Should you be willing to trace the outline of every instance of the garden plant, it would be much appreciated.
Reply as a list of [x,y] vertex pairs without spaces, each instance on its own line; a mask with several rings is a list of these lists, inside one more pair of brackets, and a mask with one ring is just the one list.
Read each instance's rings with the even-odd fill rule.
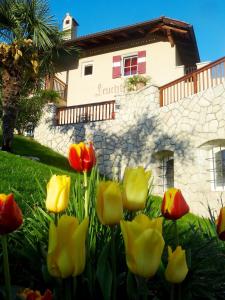
[[221,208],[219,215],[216,219],[211,211],[209,219],[197,218],[189,213],[189,205],[178,188],[169,188],[162,197],[155,198],[152,194],[153,177],[150,170],[145,170],[142,166],[134,168],[126,167],[122,181],[108,180],[99,175],[96,159],[96,154],[92,143],[82,143],[70,145],[68,160],[71,167],[77,174],[76,180],[67,175],[51,174],[46,189],[40,185],[40,197],[33,204],[25,203],[19,207],[13,194],[6,195],[0,190],[0,232],[2,244],[1,297],[8,300],[21,299],[55,300],[90,299],[183,299],[225,299],[225,207]]

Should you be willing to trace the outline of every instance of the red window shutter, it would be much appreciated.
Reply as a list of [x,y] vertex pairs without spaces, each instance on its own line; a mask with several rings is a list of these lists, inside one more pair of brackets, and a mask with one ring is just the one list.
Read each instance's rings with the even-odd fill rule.
[[139,51],[138,54],[138,74],[145,74],[146,72],[146,51]]
[[121,56],[114,56],[113,59],[112,74],[112,78],[117,78],[121,77]]

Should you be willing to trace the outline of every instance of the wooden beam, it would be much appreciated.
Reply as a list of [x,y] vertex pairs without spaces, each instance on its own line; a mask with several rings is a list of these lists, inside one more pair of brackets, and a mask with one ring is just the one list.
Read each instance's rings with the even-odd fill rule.
[[137,28],[137,32],[143,34],[145,34],[145,30],[141,29],[140,27],[138,30]]
[[85,43],[81,41],[77,41],[76,44],[80,46],[86,46],[86,43]]
[[93,43],[97,44],[101,43],[100,42],[98,39],[94,38],[93,37],[90,41]]
[[108,35],[103,38],[106,38],[107,40],[114,41],[115,40],[112,36]]
[[173,46],[175,45],[174,40],[170,29],[168,29],[166,30],[167,36],[167,37],[171,45],[171,47],[175,47]]
[[129,35],[127,33],[123,32],[119,33],[120,36],[127,38]]
[[162,25],[161,28],[163,29],[175,31],[180,33],[184,33],[184,34],[188,32],[189,31],[185,29],[181,29],[177,28],[167,25]]
[[148,31],[148,33],[153,33],[160,30],[161,28],[161,26],[156,26],[158,27],[153,28]]

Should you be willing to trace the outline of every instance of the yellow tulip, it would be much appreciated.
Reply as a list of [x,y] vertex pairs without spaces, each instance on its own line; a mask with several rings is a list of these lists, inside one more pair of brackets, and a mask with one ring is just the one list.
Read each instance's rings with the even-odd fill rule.
[[52,211],[50,212],[58,213],[66,209],[68,205],[70,188],[70,186],[71,178],[65,175],[58,176],[60,175],[53,175],[47,185],[47,193],[46,206],[47,210]]
[[86,258],[85,241],[87,233],[89,221],[86,217],[80,224],[76,218],[71,216],[64,215],[60,217],[57,227],[53,222],[50,223],[49,234],[49,241],[47,258],[47,262],[48,270],[51,275],[55,277],[65,278],[71,276],[76,276],[82,273],[85,267]]
[[113,225],[118,224],[123,217],[123,210],[122,197],[119,185],[118,183],[111,181],[108,181],[104,182],[100,182],[97,189],[97,194],[96,209],[98,217],[101,223],[105,225]]
[[181,246],[177,246],[177,247],[173,253],[172,250],[170,246],[168,248],[168,264],[165,273],[166,280],[172,283],[181,283],[185,278],[188,272],[188,267],[187,267],[185,251],[186,250],[182,250]]
[[148,184],[151,174],[150,170],[146,172],[143,167],[139,167],[137,168],[126,168],[124,175],[123,184],[123,205],[126,209],[134,211],[144,209],[145,207],[148,191]]
[[152,277],[156,273],[161,261],[161,258],[165,242],[162,236],[162,218],[152,219],[154,220],[149,219],[146,215],[142,214],[135,217],[134,221],[124,221],[124,220],[120,222],[122,234],[124,239],[126,255],[126,259],[127,265],[130,271],[135,274],[143,277],[148,278]]

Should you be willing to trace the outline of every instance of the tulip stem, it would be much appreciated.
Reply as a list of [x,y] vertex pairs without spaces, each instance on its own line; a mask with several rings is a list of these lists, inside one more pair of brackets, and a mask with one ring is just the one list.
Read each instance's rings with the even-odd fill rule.
[[177,222],[175,219],[174,223],[175,231],[176,242],[176,246],[180,245],[179,244],[179,236]]
[[174,300],[174,299],[175,285],[173,284],[171,284],[170,296],[170,300]]
[[71,279],[73,280],[72,283],[72,299],[76,299],[76,295],[77,285],[77,277],[75,276]]
[[54,216],[55,226],[59,225],[58,224],[58,213],[55,213]]
[[83,172],[84,178],[84,187],[85,191],[84,198],[85,202],[84,200],[85,204],[85,217],[88,217],[89,204],[88,201],[88,191],[87,189],[88,185],[87,176],[87,172],[85,171]]
[[116,227],[114,226],[112,227],[111,228],[111,248],[112,266],[112,273],[113,277],[112,290],[112,300],[116,300],[117,299],[116,296],[117,285],[116,278],[116,256],[115,239]]
[[6,299],[7,300],[11,300],[11,288],[10,279],[9,262],[8,257],[7,240],[7,235],[2,235],[2,239],[1,237],[2,242],[3,258],[4,277],[5,281]]
[[64,299],[67,300],[72,300],[72,296],[73,290],[72,292],[72,287],[71,282],[72,284],[72,278],[70,277],[63,279],[64,287]]

